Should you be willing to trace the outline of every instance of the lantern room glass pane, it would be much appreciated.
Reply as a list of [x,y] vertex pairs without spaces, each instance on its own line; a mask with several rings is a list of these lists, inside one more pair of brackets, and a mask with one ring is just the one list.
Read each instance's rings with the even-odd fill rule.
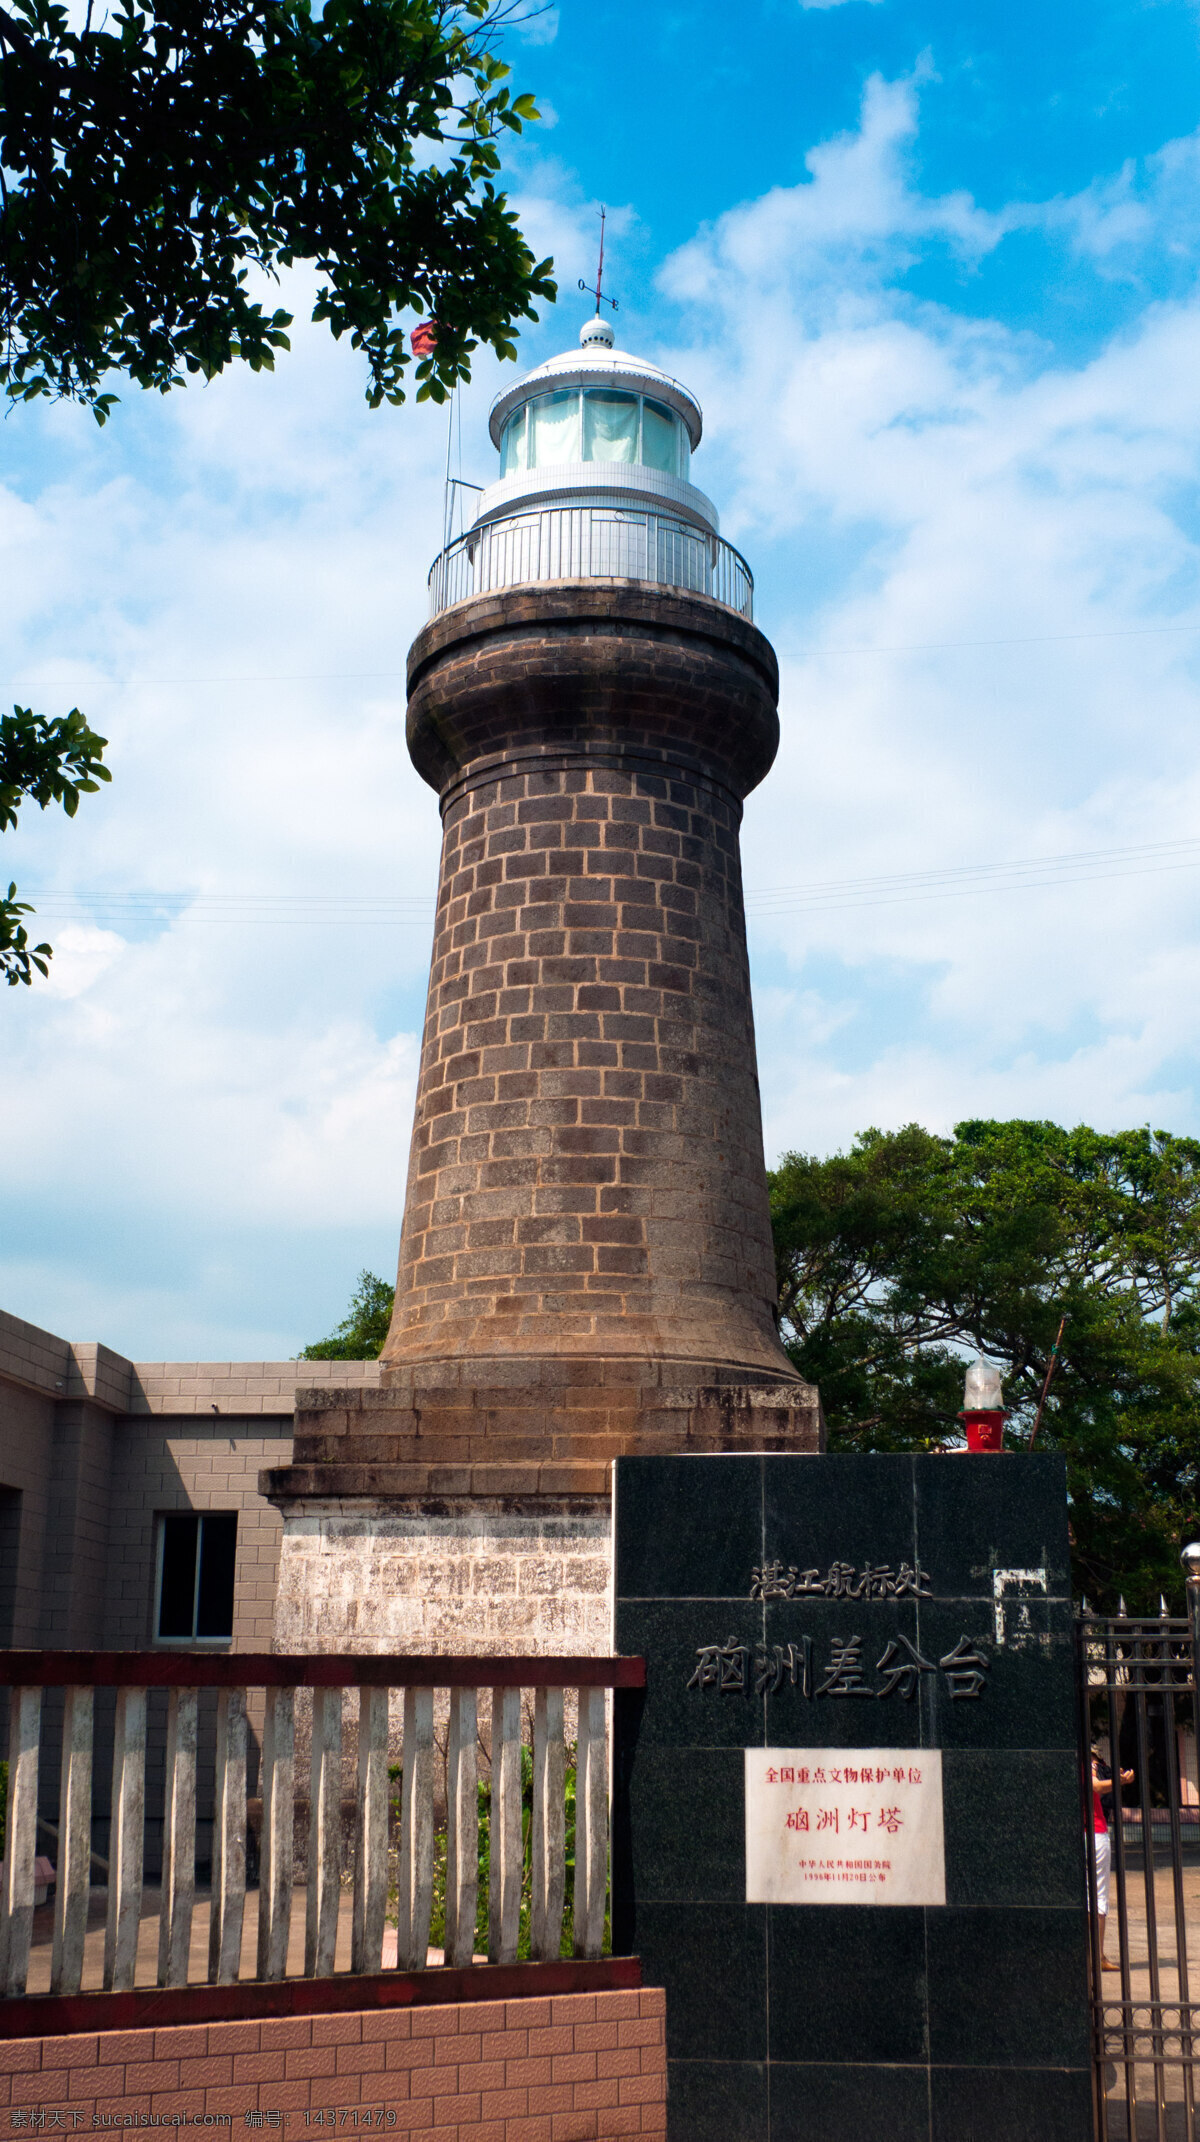
[[678,472],[677,434],[680,427],[674,413],[664,406],[648,399],[644,402],[642,458],[644,465],[673,475]]
[[501,457],[501,476],[527,468],[527,441],[528,435],[526,410],[523,406],[507,423],[502,434]]
[[638,431],[638,398],[632,394],[615,391],[590,390],[585,392],[583,405],[584,431],[583,457],[585,461],[601,462],[634,463],[637,459]]
[[576,462],[580,460],[579,390],[562,390],[539,398],[530,405],[530,420],[533,427],[533,440],[528,465],[537,467]]

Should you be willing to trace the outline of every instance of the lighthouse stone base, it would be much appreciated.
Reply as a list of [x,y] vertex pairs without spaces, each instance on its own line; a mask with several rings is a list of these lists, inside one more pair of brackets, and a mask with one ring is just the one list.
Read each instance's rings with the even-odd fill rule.
[[404,1653],[505,1653],[593,1655],[609,1650],[611,1623],[609,1507],[590,1498],[512,1498],[463,1503],[353,1499],[299,1503],[287,1515],[281,1549],[275,1631],[276,1648],[285,1651],[365,1650]]
[[824,1425],[816,1388],[800,1383],[738,1381],[728,1372],[686,1364],[593,1359],[474,1363],[471,1383],[443,1363],[392,1372],[387,1386],[298,1391],[293,1464],[262,1475],[262,1489],[284,1512],[275,1625],[276,1649],[602,1655],[611,1649],[610,1486],[613,1459],[635,1454],[777,1451],[814,1454],[824,1448]]

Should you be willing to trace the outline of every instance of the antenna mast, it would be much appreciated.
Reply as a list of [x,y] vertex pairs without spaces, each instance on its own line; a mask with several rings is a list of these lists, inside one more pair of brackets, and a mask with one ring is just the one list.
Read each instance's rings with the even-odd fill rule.
[[600,210],[601,229],[597,281],[595,286],[589,286],[584,279],[580,278],[578,284],[580,290],[594,296],[596,300],[596,316],[599,317],[602,302],[609,304],[615,312],[618,308],[617,300],[604,294],[602,290],[606,210],[603,205]]

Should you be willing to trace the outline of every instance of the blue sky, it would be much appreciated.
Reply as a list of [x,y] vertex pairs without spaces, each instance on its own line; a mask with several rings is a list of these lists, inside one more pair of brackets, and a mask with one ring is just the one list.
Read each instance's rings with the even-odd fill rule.
[[[510,157],[509,180],[532,243],[556,256],[563,299],[522,341],[522,365],[575,341],[604,200],[620,340],[686,379],[706,409],[695,473],[756,572],[759,620],[781,653],[783,742],[776,770],[747,806],[744,847],[768,1150],[834,1150],[865,1125],[1019,1114],[1200,1131],[1200,743],[1196,718],[1200,624],[1200,7],[1187,3],[956,7],[889,0],[643,8],[569,0],[512,37],[513,68],[547,117]],[[100,1338],[142,1359],[287,1356],[336,1321],[361,1266],[391,1271],[398,1238],[438,839],[436,807],[403,754],[403,667],[439,535],[446,418],[434,409],[367,412],[354,355],[301,324],[274,380],[234,376],[160,400],[128,390],[105,432],[72,408],[35,408],[7,418],[0,456],[0,691],[55,712],[77,701],[110,739],[114,783],[71,823],[34,814],[5,842],[5,872],[36,894],[57,954],[50,984],[5,994],[0,1103],[6,1123],[0,1305],[76,1339]],[[462,473],[489,477],[486,406],[508,374],[487,358],[461,402]],[[312,284],[300,269],[285,295],[302,321]]]

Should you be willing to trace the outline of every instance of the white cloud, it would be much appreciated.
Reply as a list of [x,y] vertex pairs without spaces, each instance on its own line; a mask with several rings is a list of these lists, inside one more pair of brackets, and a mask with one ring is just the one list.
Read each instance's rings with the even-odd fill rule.
[[[810,180],[733,210],[666,263],[663,284],[679,301],[703,306],[703,347],[672,349],[669,363],[701,390],[709,439],[701,483],[722,500],[727,528],[760,572],[762,620],[783,654],[781,760],[746,812],[746,878],[752,887],[864,876],[1200,836],[1200,755],[1195,721],[1200,633],[1157,629],[1200,620],[1200,553],[1192,503],[1200,473],[1200,307],[1192,296],[1153,305],[1089,361],[1067,364],[1030,337],[908,296],[900,274],[921,246],[946,240],[983,255],[1031,212],[982,217],[968,196],[921,198],[907,168],[917,109],[914,85],[872,82],[858,132],[809,155]],[[1046,890],[811,912],[753,923],[756,971],[774,985],[759,1003],[770,1143],[819,1148],[872,1121],[948,1122],[972,1112],[1195,1124],[1195,875],[1167,872]],[[1075,243],[1084,219],[1045,209]],[[1158,158],[1160,172],[1188,162],[1182,150]]]
[[547,46],[556,40],[560,25],[560,9],[555,5],[539,4],[539,0],[523,0],[523,4],[508,18],[507,25],[525,44],[533,46]]
[[[231,976],[222,963],[238,957],[234,931],[185,919],[150,944],[124,944],[104,932],[107,958],[86,992],[70,987],[68,1005],[48,995],[24,1030],[11,1034],[8,1074],[21,1091],[22,1150],[7,1157],[8,1194],[35,1197],[50,1153],[85,1177],[93,1168],[97,1124],[125,1124],[119,1157],[121,1196],[153,1201],[164,1183],[194,1224],[241,1225],[268,1210],[276,1223],[324,1229],[339,1222],[349,1181],[363,1225],[394,1215],[398,1184],[403,1182],[414,1087],[416,1042],[409,1032],[380,1040],[358,1010],[328,1002],[323,1020],[314,1029],[299,1002],[290,1012],[279,975],[263,977],[261,952]],[[79,1089],[79,1063],[86,1062],[87,1111],[73,1123],[65,1105]],[[329,933],[314,933],[313,949],[329,960]],[[59,935],[69,963],[77,932]],[[296,985],[298,957],[293,949],[288,980]],[[265,1005],[256,997],[255,980],[268,991]]]
[[40,941],[44,930],[53,930],[53,955],[49,973],[38,985],[39,993],[53,999],[69,1001],[89,991],[112,967],[126,948],[124,941],[116,932],[88,924],[70,923],[55,929],[43,916],[31,933]]
[[[138,1211],[149,1261],[164,1227],[195,1239],[264,1228],[308,1237],[310,1273],[258,1271],[215,1345],[288,1352],[333,1322],[357,1265],[340,1244],[348,1228],[395,1257],[428,945],[428,928],[218,921],[186,904],[196,894],[425,896],[434,882],[439,834],[436,800],[412,772],[404,746],[404,657],[424,614],[424,575],[440,531],[446,413],[410,406],[398,415],[365,411],[358,362],[317,330],[298,328],[294,355],[269,382],[240,374],[158,405],[131,397],[110,426],[100,481],[79,412],[49,411],[48,430],[82,435],[84,478],[0,494],[0,577],[6,589],[1,670],[48,712],[77,700],[110,742],[111,787],[83,800],[75,821],[26,809],[4,855],[22,890],[181,894],[157,921],[57,922],[51,900],[35,920],[56,949],[49,983],[6,994],[3,1111],[23,1132],[6,1168],[6,1202],[26,1245],[23,1269],[5,1268],[7,1304],[61,1329],[72,1307],[91,1307],[109,1341],[159,1355],[213,1327],[192,1296],[213,1281],[187,1268],[172,1295],[141,1284],[135,1245],[121,1267],[105,1263],[106,1217]],[[41,1213],[71,1215],[54,1256],[37,1253]],[[485,366],[466,423],[480,428],[491,382]]]
[[663,267],[661,287],[676,300],[708,303],[727,314],[733,288],[751,309],[745,324],[757,334],[795,333],[814,308],[830,304],[829,281],[836,283],[835,309],[847,319],[856,319],[879,279],[893,279],[914,256],[914,247],[934,241],[946,243],[965,258],[979,258],[1000,242],[1012,218],[986,213],[962,190],[934,198],[921,195],[910,185],[909,166],[919,123],[917,89],[933,70],[923,60],[911,76],[894,82],[874,74],[865,87],[859,128],[814,147],[804,159],[810,178],[795,187],[775,187],[763,197],[730,210],[713,227],[679,249]]
[[1191,283],[1200,213],[1197,206],[1197,179],[1200,174],[1200,133],[1169,142],[1142,161],[1128,159],[1117,173],[1101,175],[1077,194],[1041,204],[1013,218],[1040,225],[1051,232],[1062,231],[1077,252],[1101,272],[1138,283],[1148,257],[1173,258]]
[[[77,700],[110,739],[114,782],[74,820],[26,814],[4,862],[24,887],[184,894],[159,920],[46,921],[58,953],[50,986],[7,993],[0,1105],[23,1134],[6,1168],[5,1306],[80,1338],[100,1336],[145,1355],[289,1352],[336,1320],[360,1264],[389,1269],[398,1239],[428,929],[211,921],[196,894],[428,896],[436,869],[438,813],[403,751],[404,663],[441,524],[446,415],[426,407],[368,414],[355,356],[302,324],[274,380],[237,375],[161,403],[129,397],[106,435],[69,409],[13,418],[42,441],[42,469],[0,491],[1,671],[48,710]],[[1164,247],[1191,165],[1187,143],[1068,202],[985,211],[961,190],[927,197],[914,177],[922,67],[905,81],[868,84],[859,129],[811,150],[803,183],[733,207],[665,264],[668,306],[636,336],[702,395],[707,437],[695,471],[759,576],[760,617],[782,654],[783,749],[745,817],[746,881],[767,887],[1200,836],[1195,637],[1156,629],[1200,617],[1195,495],[1200,473],[1200,309],[1189,289],[1153,304],[1088,360],[1065,361],[1033,335],[909,295],[906,270],[933,251],[972,273],[1033,221],[1078,264],[1136,278],[1139,247]],[[1192,1063],[1200,1037],[1195,877],[1166,872],[1021,892],[756,917],[751,929],[769,1146],[820,1149],[873,1122],[1019,1113],[1196,1127]],[[541,159],[516,206],[534,247],[557,255],[564,287],[594,251],[595,211],[553,159]],[[464,476],[487,474],[486,408],[502,374],[489,361],[463,402]],[[567,308],[528,340],[528,362],[574,339]]]

